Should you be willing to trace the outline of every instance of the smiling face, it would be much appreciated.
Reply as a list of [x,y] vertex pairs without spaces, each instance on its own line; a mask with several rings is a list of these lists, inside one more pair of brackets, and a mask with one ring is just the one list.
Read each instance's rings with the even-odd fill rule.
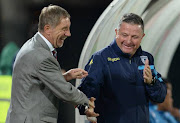
[[55,27],[49,26],[48,31],[47,29],[48,35],[48,37],[47,38],[51,44],[52,44],[54,48],[59,48],[63,46],[64,42],[64,41],[67,37],[71,36],[70,29],[70,23],[71,25],[70,20],[67,16],[67,18],[62,18],[59,24]]
[[139,48],[141,41],[145,34],[143,32],[141,25],[130,23],[122,22],[120,26],[120,28],[115,30],[116,34],[116,42],[118,46],[122,51],[124,53],[130,54],[131,56],[132,57],[135,53],[138,48]]

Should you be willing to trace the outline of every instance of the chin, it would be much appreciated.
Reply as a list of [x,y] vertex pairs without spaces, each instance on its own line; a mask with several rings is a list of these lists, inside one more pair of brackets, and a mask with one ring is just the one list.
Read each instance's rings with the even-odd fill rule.
[[59,48],[63,47],[63,43],[62,45],[58,46]]
[[132,54],[132,51],[127,50],[123,50],[123,52],[128,54]]

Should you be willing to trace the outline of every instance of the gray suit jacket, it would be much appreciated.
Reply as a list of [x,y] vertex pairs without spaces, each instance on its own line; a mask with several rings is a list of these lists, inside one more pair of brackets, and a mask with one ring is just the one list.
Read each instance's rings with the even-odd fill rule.
[[24,44],[17,55],[14,65],[13,72],[11,102],[10,107],[7,114],[6,123],[42,123],[46,122],[51,123],[57,123],[58,111],[58,99],[61,99],[75,105],[80,104],[84,105],[88,105],[88,98],[71,84],[65,81],[64,77],[62,76],[61,69],[57,60],[53,56],[50,51],[49,47],[47,45],[40,36],[39,34],[35,34],[33,37]]

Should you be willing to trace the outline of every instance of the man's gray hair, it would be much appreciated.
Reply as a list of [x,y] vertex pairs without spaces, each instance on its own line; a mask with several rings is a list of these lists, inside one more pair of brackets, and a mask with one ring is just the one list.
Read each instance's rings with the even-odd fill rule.
[[48,7],[44,7],[41,11],[41,13],[39,17],[38,30],[38,31],[42,31],[44,30],[44,26],[48,24],[53,27],[56,27],[60,22],[62,18],[70,18],[70,14],[63,8],[59,6],[55,5],[49,5]]
[[134,24],[140,25],[144,33],[144,23],[142,19],[139,15],[132,13],[126,13],[128,14],[124,14],[119,23],[119,27],[117,28],[120,28],[121,23],[124,22]]

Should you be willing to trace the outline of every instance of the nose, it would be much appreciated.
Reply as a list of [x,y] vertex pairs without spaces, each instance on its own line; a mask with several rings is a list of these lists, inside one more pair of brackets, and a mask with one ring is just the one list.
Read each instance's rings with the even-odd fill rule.
[[70,30],[69,30],[65,32],[65,35],[69,37],[70,36],[71,36]]
[[127,43],[131,43],[131,36],[128,36],[127,39]]

